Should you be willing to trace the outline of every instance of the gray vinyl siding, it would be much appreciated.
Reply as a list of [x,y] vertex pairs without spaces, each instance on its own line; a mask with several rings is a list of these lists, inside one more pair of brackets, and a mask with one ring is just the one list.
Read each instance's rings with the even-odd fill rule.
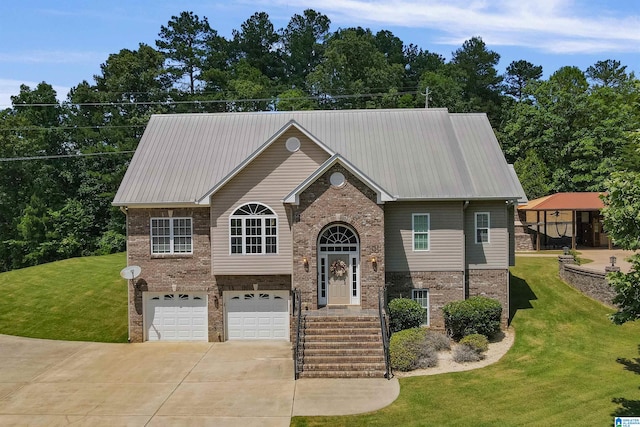
[[507,210],[507,215],[509,238],[509,266],[515,266],[515,245],[516,247],[515,240],[515,205],[510,205]]
[[[495,269],[508,268],[509,260],[509,229],[507,209],[507,205],[504,201],[488,202],[476,202],[472,201],[465,211],[466,261],[469,269]],[[490,220],[489,243],[475,243],[475,214],[481,212],[490,212]]]
[[[292,274],[292,237],[290,219],[282,199],[309,175],[315,171],[329,156],[325,151],[298,131],[292,130],[285,133],[212,196],[211,205],[212,267],[214,275],[256,274]],[[278,216],[278,253],[254,255],[230,254],[230,239],[229,235],[230,215],[240,206],[251,201],[268,205]],[[298,137],[302,143],[299,151],[292,153],[285,148],[285,141],[292,136]]]
[[[464,249],[462,202],[393,202],[385,204],[385,270],[391,272],[422,271],[462,271],[464,267],[463,253]],[[412,216],[415,213],[421,214],[428,213],[430,218],[429,251],[414,251],[412,244]]]

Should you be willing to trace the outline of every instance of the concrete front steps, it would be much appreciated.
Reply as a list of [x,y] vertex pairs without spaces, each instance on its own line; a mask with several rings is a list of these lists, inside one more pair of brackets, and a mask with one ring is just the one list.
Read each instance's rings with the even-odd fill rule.
[[301,378],[383,378],[385,374],[385,360],[379,319],[377,315],[367,315],[363,314],[355,315],[341,314],[328,316],[316,315],[307,315],[304,319],[304,327],[303,340],[301,347],[303,353]]

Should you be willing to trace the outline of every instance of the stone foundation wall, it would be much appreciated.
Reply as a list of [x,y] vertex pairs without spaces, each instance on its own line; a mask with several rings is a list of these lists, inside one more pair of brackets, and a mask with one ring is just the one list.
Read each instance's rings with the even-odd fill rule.
[[515,231],[515,251],[531,251],[536,249],[536,232],[530,229],[526,224],[526,211],[517,211],[515,218],[514,233]]
[[452,271],[448,272],[386,272],[387,294],[387,300],[400,297],[405,298],[412,298],[412,289],[429,289],[429,326],[433,329],[440,330],[444,330],[444,320],[442,308],[447,303],[458,300],[464,299],[464,276],[462,271]]
[[616,294],[609,284],[606,277],[607,271],[600,272],[588,269],[588,267],[575,266],[573,257],[569,256],[559,256],[559,274],[561,279],[584,294],[610,307],[614,307],[612,300]]

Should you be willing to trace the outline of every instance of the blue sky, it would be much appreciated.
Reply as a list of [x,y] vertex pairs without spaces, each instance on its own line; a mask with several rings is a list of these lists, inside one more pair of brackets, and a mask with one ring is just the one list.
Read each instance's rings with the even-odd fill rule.
[[247,1],[189,0],[179,1],[157,0],[116,0],[104,1],[76,0],[5,0],[0,3],[0,85],[0,109],[11,105],[9,95],[16,95],[21,82],[33,87],[41,80],[53,85],[60,99],[64,99],[69,89],[84,80],[91,82],[108,56],[124,48],[137,49],[139,42],[154,46],[160,27],[182,11],[192,11],[201,17],[206,16],[210,25],[226,38],[256,11],[267,11],[276,29],[285,27],[292,15],[310,7],[327,15],[332,21],[331,31],[342,27],[361,26],[375,31],[389,29],[406,44],[413,43],[424,49],[441,54],[447,58],[468,39],[474,36],[481,36],[488,47],[501,55],[499,66],[500,73],[513,60],[524,59],[544,67],[545,78],[563,65],[574,65],[584,70],[598,60],[618,59],[638,76],[640,72],[640,0],[476,0],[259,0]]

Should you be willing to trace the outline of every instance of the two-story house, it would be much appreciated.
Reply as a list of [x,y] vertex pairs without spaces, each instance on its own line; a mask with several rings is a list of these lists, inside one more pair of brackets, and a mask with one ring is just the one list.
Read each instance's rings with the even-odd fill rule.
[[290,339],[292,324],[292,289],[299,289],[304,310],[310,312],[328,307],[369,310],[378,308],[379,291],[386,285],[389,298],[399,296],[416,299],[427,309],[426,325],[443,329],[442,305],[477,294],[495,298],[502,302],[505,325],[509,310],[509,267],[514,261],[514,206],[524,194],[514,171],[506,162],[485,114],[452,114],[443,109],[408,109],[153,115],[150,120],[113,203],[126,213],[128,264],[141,266],[141,274],[129,286],[129,340],[185,340]]

